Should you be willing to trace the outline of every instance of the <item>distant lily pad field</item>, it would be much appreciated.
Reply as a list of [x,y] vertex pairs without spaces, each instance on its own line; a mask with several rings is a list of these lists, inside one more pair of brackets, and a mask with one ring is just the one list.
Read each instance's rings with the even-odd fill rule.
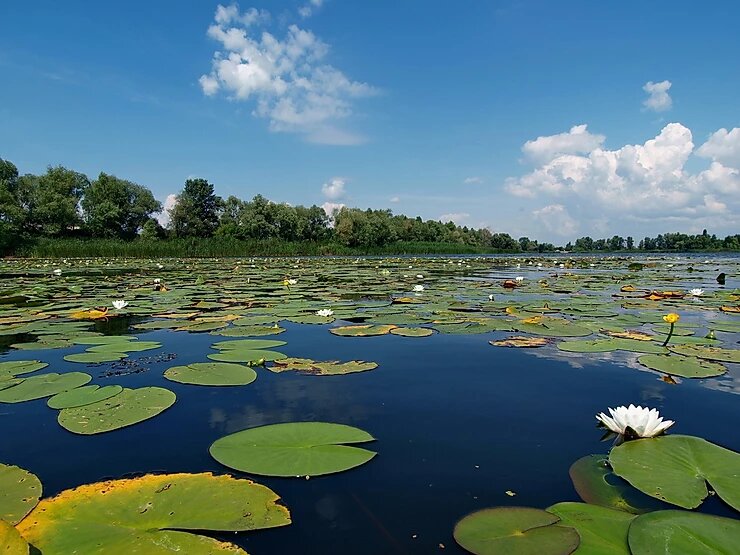
[[125,553],[258,554],[289,553],[418,554],[426,553],[627,555],[733,553],[740,539],[740,258],[721,254],[594,256],[560,253],[544,256],[156,259],[4,259],[0,265],[0,554],[45,555]]

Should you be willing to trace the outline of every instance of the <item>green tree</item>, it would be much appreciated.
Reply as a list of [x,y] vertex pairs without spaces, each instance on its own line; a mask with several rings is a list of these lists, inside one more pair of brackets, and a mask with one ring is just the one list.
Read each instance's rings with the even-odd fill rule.
[[177,204],[169,211],[170,217],[170,226],[175,236],[180,237],[209,237],[213,235],[219,224],[219,212],[223,204],[222,199],[214,194],[214,186],[204,179],[188,179],[182,191],[177,197]]
[[147,240],[149,241],[162,239],[166,237],[166,231],[159,223],[155,218],[149,218],[144,224],[141,229],[140,238],[143,240]]
[[160,202],[156,200],[150,190],[140,185],[101,172],[99,176],[87,189],[81,203],[83,210],[86,226],[93,236],[102,237],[111,237],[132,238],[136,236],[141,228],[149,219],[153,213],[161,211],[162,207]]
[[18,197],[26,213],[24,228],[33,233],[51,236],[60,236],[79,228],[82,222],[79,210],[80,201],[84,193],[90,185],[89,179],[83,174],[60,166],[48,168],[46,173],[40,176],[24,175],[18,180]]

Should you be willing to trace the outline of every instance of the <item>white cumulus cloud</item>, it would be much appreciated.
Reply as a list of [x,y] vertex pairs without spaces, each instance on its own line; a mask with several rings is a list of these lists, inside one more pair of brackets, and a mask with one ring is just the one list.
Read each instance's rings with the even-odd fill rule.
[[597,134],[591,134],[588,130],[586,124],[574,126],[567,132],[549,136],[541,136],[526,142],[521,149],[529,159],[535,162],[541,162],[553,159],[556,155],[573,154],[581,154],[590,152],[601,146],[605,140],[605,136]]
[[[662,221],[674,227],[678,222],[685,228],[702,224],[713,228],[722,227],[730,231],[740,218],[740,163],[736,155],[740,132],[721,129],[712,135],[707,142],[695,150],[691,130],[679,123],[668,123],[657,136],[642,144],[626,145],[611,151],[602,147],[603,137],[594,142],[593,148],[579,152],[563,152],[564,147],[550,148],[550,145],[568,143],[562,138],[573,134],[574,127],[570,132],[531,140],[528,145],[539,144],[533,170],[521,176],[507,179],[505,185],[507,192],[517,197],[535,199],[558,199],[533,213],[533,217],[552,233],[586,227],[590,230],[607,231],[615,220],[626,226],[625,220],[654,223]],[[706,170],[693,173],[686,168],[687,161],[695,154],[712,160]]]
[[170,221],[170,211],[174,208],[177,203],[177,195],[173,193],[168,195],[163,203],[163,209],[156,217],[157,220],[162,227],[167,227]]
[[335,177],[330,180],[322,185],[322,192],[325,197],[330,200],[336,200],[344,197],[345,193],[345,189],[346,181],[341,178]]
[[649,81],[643,86],[643,90],[648,94],[648,98],[642,103],[646,109],[658,112],[669,110],[672,106],[672,99],[668,93],[668,92],[672,85],[670,81],[667,80],[656,83]]
[[444,214],[439,217],[439,221],[443,223],[452,222],[459,226],[464,225],[466,221],[470,218],[470,213],[461,212],[459,213],[450,213]]
[[310,17],[313,13],[323,5],[324,0],[309,0],[305,5],[301,6],[298,10],[299,15],[304,18]]
[[[207,35],[222,45],[214,54],[210,73],[202,75],[198,81],[205,96],[214,96],[221,93],[236,101],[253,101],[253,115],[267,120],[271,131],[299,133],[309,141],[324,144],[359,144],[364,138],[341,127],[339,123],[353,114],[353,100],[377,94],[376,89],[365,83],[351,80],[341,71],[326,62],[330,47],[313,33],[294,24],[288,26],[284,37],[276,37],[265,28],[270,13],[252,8],[242,13],[236,4],[228,6],[219,5]],[[310,6],[319,7],[321,2],[310,1]]]

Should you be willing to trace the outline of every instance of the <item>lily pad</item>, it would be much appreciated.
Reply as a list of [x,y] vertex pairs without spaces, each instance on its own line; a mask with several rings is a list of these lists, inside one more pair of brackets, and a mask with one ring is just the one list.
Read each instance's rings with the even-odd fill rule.
[[335,361],[318,362],[310,359],[294,358],[286,358],[275,362],[269,369],[273,372],[294,371],[315,375],[341,375],[362,372],[375,369],[378,365],[374,362],[356,361],[343,362]]
[[666,353],[667,349],[653,343],[635,340],[615,338],[607,339],[585,340],[573,340],[558,342],[557,347],[561,351],[580,353],[595,353],[616,351],[620,350],[639,353],[657,354]]
[[0,403],[18,403],[48,397],[64,391],[67,391],[88,383],[92,379],[89,374],[78,372],[69,372],[64,374],[54,373],[50,373],[26,378],[20,383],[12,387],[0,391]]
[[28,544],[15,527],[4,521],[0,520],[0,552],[4,555],[27,555],[30,549]]
[[718,347],[691,345],[676,345],[669,346],[669,350],[674,353],[686,356],[694,356],[706,360],[726,362],[736,363],[740,363],[740,349],[729,349]]
[[48,364],[37,360],[19,360],[15,361],[10,361],[0,362],[0,380],[4,377],[12,377],[37,371],[48,366]]
[[111,431],[135,424],[152,418],[170,407],[176,400],[176,396],[172,391],[158,387],[144,387],[136,389],[130,389],[126,388],[119,394],[111,398],[88,405],[60,410],[58,418],[59,425],[74,433],[89,435]]
[[129,356],[125,353],[115,352],[84,352],[82,353],[71,354],[63,357],[65,361],[77,363],[90,364],[95,364],[107,362],[113,362],[118,361]]
[[145,553],[149,555],[163,555],[175,552],[191,555],[212,555],[217,553],[246,554],[234,545],[217,541],[206,536],[192,534],[187,531],[246,531],[283,526],[291,523],[287,508],[277,504],[278,496],[268,488],[248,480],[203,473],[194,474],[145,475],[139,478],[95,483],[64,491],[55,497],[43,500],[18,526],[19,531],[33,546],[46,555],[77,553]]
[[163,345],[159,342],[149,341],[129,341],[125,342],[115,342],[96,346],[88,348],[86,352],[95,353],[117,353],[140,352],[159,348]]
[[689,378],[702,378],[722,375],[727,372],[727,368],[719,363],[702,360],[696,357],[678,355],[674,354],[670,355],[653,355],[649,354],[641,356],[637,359],[639,363],[648,368],[671,375]]
[[512,336],[501,340],[489,341],[490,345],[496,346],[522,348],[535,348],[544,346],[548,344],[548,340],[544,338],[539,337]]
[[523,507],[496,507],[475,512],[461,519],[456,525],[454,531],[454,538],[461,547],[476,555],[494,555],[501,554],[524,555],[567,555],[575,551],[580,542],[579,535],[574,528],[559,525],[561,519],[554,514],[538,509]]
[[740,521],[733,519],[686,511],[670,510],[649,513],[636,518],[630,526],[628,540],[632,555],[662,555],[666,554],[697,555],[727,555],[737,552],[740,541]]
[[336,327],[329,330],[332,334],[347,337],[360,337],[386,335],[397,326],[393,325],[379,325],[366,324],[364,325],[356,325]]
[[660,509],[667,506],[636,489],[614,473],[608,463],[608,455],[587,455],[573,463],[568,472],[578,495],[586,504],[597,505],[630,513],[637,514]]
[[648,495],[687,509],[697,508],[708,495],[707,481],[720,498],[740,512],[740,454],[716,445],[698,437],[677,435],[663,436],[626,442],[611,451],[609,460],[614,472]]
[[238,364],[224,363],[195,363],[185,366],[175,366],[168,369],[164,372],[164,377],[170,381],[194,385],[217,386],[229,386],[246,385],[253,382],[257,378],[257,374],[252,368]]
[[561,525],[570,526],[576,529],[580,538],[580,544],[577,550],[578,555],[631,555],[628,543],[628,531],[632,522],[637,516],[622,511],[584,503],[562,502],[547,508],[547,511],[561,518]]
[[5,521],[13,525],[21,521],[37,504],[42,494],[42,485],[38,477],[24,469],[14,466],[0,464],[0,521]]
[[50,398],[47,402],[47,406],[57,410],[82,406],[105,400],[115,396],[124,391],[121,385],[112,385],[101,387],[97,385],[87,385],[57,394]]
[[219,462],[230,468],[258,475],[291,477],[324,475],[339,472],[360,466],[373,458],[377,453],[345,444],[362,443],[375,440],[372,436],[363,430],[340,424],[317,422],[296,422],[257,427],[245,430],[224,437],[211,444],[210,454]]
[[211,345],[212,348],[220,350],[229,349],[251,350],[268,349],[285,345],[286,341],[272,340],[248,339],[244,339],[240,340],[220,341]]
[[426,337],[431,335],[435,332],[432,329],[419,327],[396,327],[392,329],[391,328],[390,333],[394,335],[406,337]]
[[230,362],[257,363],[260,361],[274,361],[286,358],[285,354],[276,351],[256,349],[252,350],[242,349],[224,349],[218,353],[206,355],[209,359],[221,362]]

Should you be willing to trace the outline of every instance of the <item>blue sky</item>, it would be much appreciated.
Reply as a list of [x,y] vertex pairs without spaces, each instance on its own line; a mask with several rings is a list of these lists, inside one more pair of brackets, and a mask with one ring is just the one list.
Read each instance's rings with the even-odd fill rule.
[[736,2],[480,2],[307,0],[233,4],[204,1],[53,2],[4,0],[0,8],[0,157],[13,161],[21,172],[38,173],[57,163],[94,176],[102,170],[150,187],[161,201],[178,191],[187,177],[205,177],[215,184],[218,194],[250,198],[259,192],[276,202],[392,208],[397,213],[434,218],[561,243],[579,236],[642,235],[668,231],[740,233],[740,38],[736,29],[740,8]]

